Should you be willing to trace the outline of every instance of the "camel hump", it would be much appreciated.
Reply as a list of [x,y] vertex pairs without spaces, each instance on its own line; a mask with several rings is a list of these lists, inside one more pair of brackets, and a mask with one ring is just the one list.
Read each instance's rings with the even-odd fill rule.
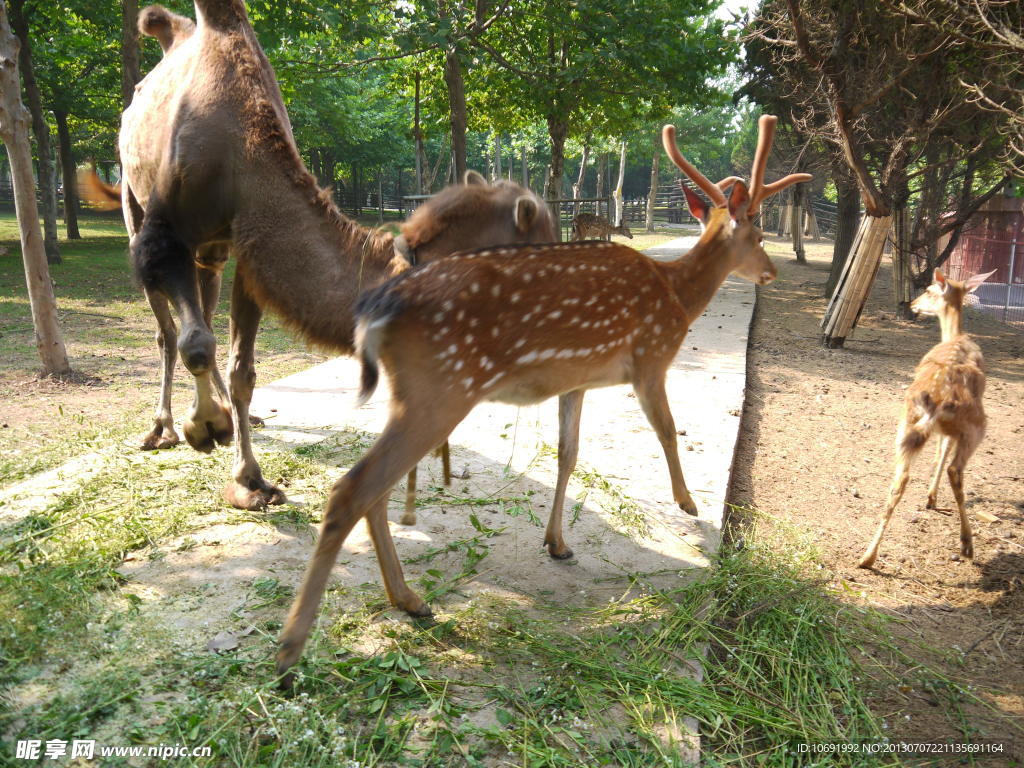
[[215,29],[228,30],[237,28],[241,26],[249,26],[248,17],[243,0],[195,0],[197,12],[197,17],[201,22]]
[[151,5],[140,10],[138,18],[138,28],[142,34],[156,38],[165,54],[178,42],[190,36],[194,32],[195,24],[191,19],[174,13],[159,5]]

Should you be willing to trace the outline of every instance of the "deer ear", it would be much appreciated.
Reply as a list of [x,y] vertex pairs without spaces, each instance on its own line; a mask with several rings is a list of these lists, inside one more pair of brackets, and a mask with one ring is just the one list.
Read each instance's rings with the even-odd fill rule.
[[534,222],[538,214],[538,208],[536,200],[531,196],[527,195],[523,195],[517,198],[515,208],[515,217],[514,221],[517,231],[521,233],[527,232]]
[[680,185],[685,196],[689,210],[694,217],[703,224],[707,223],[709,211],[709,207],[702,198],[680,181]]
[[966,293],[972,293],[976,291],[978,287],[994,274],[998,270],[993,270],[987,273],[977,274],[970,277],[965,280]]
[[750,196],[746,184],[742,181],[738,181],[733,185],[728,202],[728,207],[730,214],[733,219],[738,220],[747,216],[750,200]]
[[933,274],[934,283],[944,290],[947,288],[947,279],[945,275],[940,268],[935,267]]
[[463,181],[465,185],[487,185],[486,179],[479,173],[473,170],[466,170]]

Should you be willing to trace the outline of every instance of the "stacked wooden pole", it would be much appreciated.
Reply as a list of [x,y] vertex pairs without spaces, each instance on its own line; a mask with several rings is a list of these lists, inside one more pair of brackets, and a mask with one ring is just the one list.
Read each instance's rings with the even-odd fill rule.
[[823,341],[828,348],[842,347],[848,335],[856,325],[869,293],[879,266],[885,242],[890,230],[891,216],[881,217],[864,216],[851,249],[851,253],[824,315],[821,325],[823,329]]

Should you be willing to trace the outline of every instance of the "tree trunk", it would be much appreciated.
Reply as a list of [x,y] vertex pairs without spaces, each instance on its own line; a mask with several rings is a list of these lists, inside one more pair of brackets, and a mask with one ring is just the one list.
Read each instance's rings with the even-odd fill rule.
[[647,201],[646,212],[646,232],[654,232],[654,216],[659,176],[659,166],[661,151],[660,147],[657,147],[654,153],[651,168],[651,176],[650,189]]
[[805,184],[801,183],[793,186],[792,191],[792,204],[790,210],[790,230],[792,237],[793,250],[798,263],[807,264],[803,243],[803,205]]
[[564,147],[568,131],[568,124],[560,118],[547,117],[548,126],[551,149],[551,162],[548,177],[547,191],[549,201],[561,197],[563,168],[564,164]]
[[521,151],[521,168],[522,176],[521,183],[524,188],[529,189],[529,177],[528,154],[527,142],[524,140]]
[[815,211],[812,204],[805,205],[804,218],[804,231],[805,235],[809,236],[813,242],[819,242],[821,238],[820,230]]
[[425,194],[424,173],[424,166],[426,165],[424,148],[420,122],[420,103],[421,99],[420,94],[421,76],[419,70],[415,74],[415,95],[414,118],[415,159],[416,167],[416,194],[420,195]]
[[18,57],[25,94],[32,120],[32,126],[37,145],[39,164],[39,186],[44,224],[44,247],[48,263],[58,265],[61,261],[57,239],[57,205],[55,171],[50,141],[50,133],[45,117],[38,85],[34,75],[28,25],[23,13],[24,0],[10,0],[10,26],[20,43]]
[[834,175],[835,184],[838,192],[837,225],[830,274],[825,286],[824,294],[827,298],[832,295],[844,268],[857,232],[860,218],[860,193],[855,181],[846,173],[839,172]]
[[463,75],[457,51],[454,46],[446,50],[444,76],[449,95],[451,140],[455,178],[458,183],[462,182],[466,174],[467,166],[466,133],[467,117]]
[[597,173],[595,187],[595,212],[597,216],[602,216],[602,206],[601,202],[604,192],[606,173],[605,152],[598,155],[596,164],[597,168]]
[[384,218],[384,205],[383,182],[383,170],[379,170],[377,178],[378,208],[378,224],[382,226]]
[[614,226],[619,226],[623,223],[624,215],[624,209],[623,190],[626,160],[626,153],[627,145],[624,140],[621,145],[619,170],[617,182],[614,192],[615,214]]
[[6,5],[0,1],[0,60],[9,65],[0,67],[0,135],[7,149],[10,165],[16,212],[19,225],[22,254],[38,353],[42,362],[44,375],[63,375],[71,372],[57,318],[57,309],[40,230],[33,178],[31,150],[28,135],[29,116],[21,100],[21,84],[19,80],[17,61],[18,40],[12,34],[8,24]]
[[[590,148],[589,143],[590,139],[588,135],[587,141],[584,144],[583,153],[580,164],[579,172],[576,181],[573,186],[573,199],[576,201],[582,196],[583,185],[585,180],[587,164],[589,159]],[[573,216],[579,215],[580,210],[580,203],[574,202],[573,207]]]
[[499,131],[494,131],[493,134],[494,170],[494,181],[500,180],[502,176],[501,137]]
[[122,20],[121,50],[122,64],[122,97],[124,108],[129,106],[134,96],[135,86],[141,79],[140,56],[140,44],[138,28],[138,0],[121,0]]
[[59,154],[61,164],[64,195],[65,226],[68,239],[81,239],[78,223],[77,169],[74,158],[67,120],[67,114],[61,110],[55,110],[55,116],[57,125]]
[[913,297],[912,293],[910,235],[908,209],[906,201],[894,206],[891,238],[892,242],[892,271],[895,306],[897,317],[907,320],[913,319],[914,314],[910,309],[910,303]]

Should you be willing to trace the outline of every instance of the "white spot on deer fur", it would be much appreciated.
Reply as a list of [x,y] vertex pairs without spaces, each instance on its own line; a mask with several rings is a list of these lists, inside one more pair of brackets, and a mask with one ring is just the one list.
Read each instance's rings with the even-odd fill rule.
[[465,341],[467,345],[472,344],[474,338],[472,334],[466,334],[465,339]]
[[470,292],[475,294],[479,292],[479,285],[477,282],[473,282],[470,286]]
[[455,306],[451,300],[445,300],[442,304],[442,309],[446,311],[450,311]]
[[536,350],[535,350],[521,356],[516,360],[517,364],[525,364],[533,362],[538,359],[538,354]]
[[527,283],[531,282],[532,278],[532,274],[528,272],[524,272],[522,276],[522,278],[523,282]]
[[434,313],[433,320],[434,323],[440,323],[444,319],[445,313],[443,312]]
[[547,316],[549,319],[556,320],[562,316],[562,312],[560,310],[551,311]]
[[465,310],[460,309],[456,316],[456,320],[457,322],[461,322],[464,320],[465,316]]
[[648,324],[652,323],[654,319],[654,318],[653,314],[647,314],[643,319],[642,323]]
[[641,346],[636,348],[636,353],[639,355],[643,355],[645,352],[645,348]]
[[514,304],[519,302],[522,294],[517,291],[511,295],[510,299],[510,303]]
[[574,350],[561,350],[554,356],[558,359],[568,359],[574,356]]
[[451,344],[447,349],[447,354],[451,355],[455,354],[457,351],[457,347],[455,344]]
[[504,372],[499,371],[491,377],[488,381],[480,386],[485,389],[496,383],[505,376]]
[[493,362],[485,355],[480,359],[480,365],[486,370],[491,370],[494,366]]
[[500,285],[494,284],[491,288],[491,292],[492,296],[496,297],[500,297],[501,290]]
[[539,355],[539,359],[542,361],[547,360],[553,358],[556,354],[556,350],[552,349],[547,349],[542,351]]
[[468,390],[472,388],[474,380],[474,377],[468,377],[463,380],[463,384],[464,388]]
[[456,361],[454,366],[454,370],[457,371],[461,370],[463,368],[464,364],[463,360],[459,360],[457,361]]
[[514,350],[522,347],[526,344],[526,340],[521,338],[513,345]]
[[598,295],[593,295],[585,302],[584,306],[588,307],[593,305],[593,304],[597,303],[598,299]]
[[656,323],[653,327],[653,332],[656,334],[660,334],[662,330],[662,326],[661,325]]

